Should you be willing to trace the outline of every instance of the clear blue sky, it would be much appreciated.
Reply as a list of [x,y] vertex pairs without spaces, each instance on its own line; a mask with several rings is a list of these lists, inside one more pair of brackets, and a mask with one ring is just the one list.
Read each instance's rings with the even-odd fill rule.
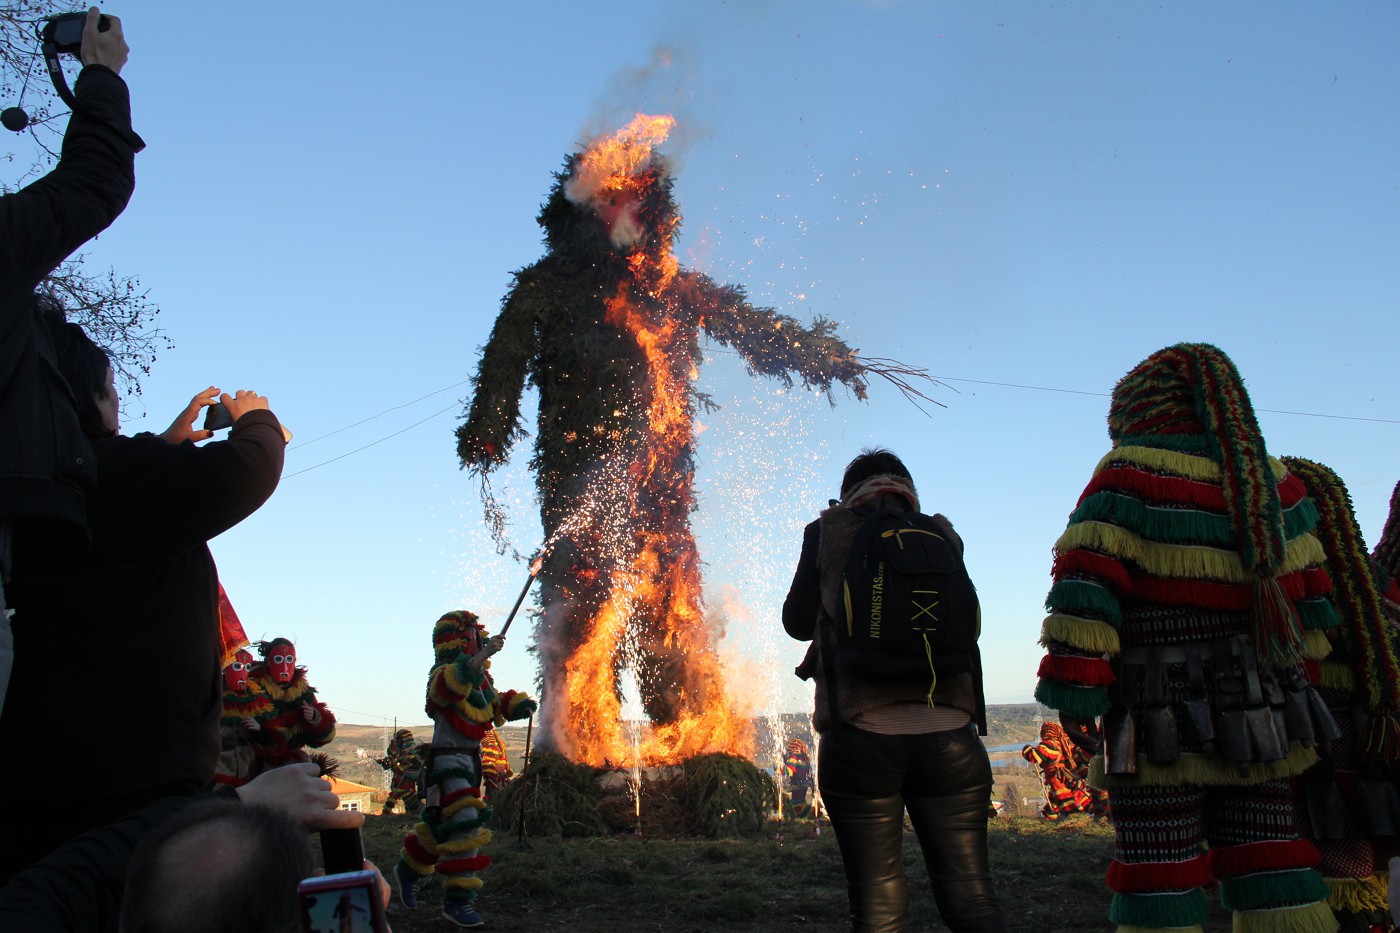
[[[267,507],[212,544],[226,586],[252,637],[292,636],[314,684],[347,722],[420,721],[432,621],[445,609],[470,607],[496,629],[525,579],[525,568],[491,551],[474,484],[457,469],[452,435],[471,373],[514,271],[543,254],[535,215],[564,156],[595,131],[614,129],[636,112],[674,113],[682,260],[797,318],[834,317],[851,345],[950,377],[928,418],[880,383],[865,405],[841,396],[836,406],[748,377],[730,355],[712,349],[698,384],[725,408],[701,419],[698,531],[715,613],[728,619],[727,649],[745,657],[739,677],[772,709],[807,709],[808,690],[790,674],[803,647],[782,637],[778,615],[805,523],[827,502],[846,460],[865,444],[888,444],[909,462],[928,507],[947,513],[963,534],[984,607],[988,699],[999,703],[1031,699],[1052,545],[1107,442],[1107,394],[1118,377],[1153,350],[1183,340],[1216,342],[1238,362],[1258,408],[1373,420],[1261,414],[1271,451],[1325,461],[1349,484],[1368,542],[1378,535],[1400,467],[1397,300],[1400,295],[1400,73],[1394,54],[1400,8],[1392,4],[1193,3],[671,2],[464,4],[434,9],[380,3],[183,5],[132,0],[103,7],[126,22],[136,127],[146,140],[131,208],[91,249],[89,263],[140,274],[177,346],[159,358],[128,430],[161,430],[194,392],[211,383],[263,392],[296,435],[282,484]],[[502,477],[522,552],[538,544],[526,441]],[[527,624],[518,624],[495,670],[503,687],[533,682]]]

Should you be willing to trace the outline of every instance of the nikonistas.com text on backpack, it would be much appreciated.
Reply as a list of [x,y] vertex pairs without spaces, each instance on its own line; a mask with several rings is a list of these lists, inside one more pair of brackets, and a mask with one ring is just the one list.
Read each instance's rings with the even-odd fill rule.
[[980,658],[977,645],[980,623],[977,595],[958,548],[934,519],[921,513],[889,510],[875,511],[856,510],[864,519],[854,534],[843,572],[839,617],[826,621],[835,650],[831,652],[837,675],[869,683],[927,684],[930,697],[939,675],[970,672],[980,681]]

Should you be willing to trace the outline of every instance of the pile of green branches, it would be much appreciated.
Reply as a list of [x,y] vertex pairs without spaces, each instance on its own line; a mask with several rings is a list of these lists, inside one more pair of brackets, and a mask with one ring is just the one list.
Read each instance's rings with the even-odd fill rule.
[[523,811],[525,834],[532,836],[572,837],[606,835],[607,827],[597,809],[602,795],[595,768],[571,762],[558,753],[536,753],[531,759],[529,767],[523,774],[498,789],[491,800],[496,826],[505,831],[516,831]]
[[691,832],[711,837],[726,837],[755,835],[764,832],[770,814],[777,809],[777,792],[774,781],[747,759],[723,753],[713,753],[695,757],[684,764]]

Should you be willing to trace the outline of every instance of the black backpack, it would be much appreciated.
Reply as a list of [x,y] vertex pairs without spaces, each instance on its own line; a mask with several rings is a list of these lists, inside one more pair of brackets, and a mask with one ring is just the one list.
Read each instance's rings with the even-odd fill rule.
[[842,603],[837,618],[827,618],[828,644],[835,645],[828,662],[834,664],[840,676],[853,677],[857,682],[896,684],[927,683],[931,690],[937,675],[972,672],[980,689],[979,614],[977,594],[956,545],[930,516],[915,512],[856,509],[863,519],[854,536],[842,575]]

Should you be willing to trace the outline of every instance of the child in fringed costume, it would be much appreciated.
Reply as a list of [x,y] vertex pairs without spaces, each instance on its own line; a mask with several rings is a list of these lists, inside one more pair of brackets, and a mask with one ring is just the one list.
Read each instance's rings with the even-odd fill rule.
[[483,798],[489,802],[497,790],[511,778],[513,774],[508,762],[508,757],[499,731],[493,729],[483,737],[481,750],[483,781]]
[[445,878],[443,916],[459,926],[475,928],[486,923],[473,906],[483,882],[477,874],[489,864],[491,858],[477,853],[492,837],[485,825],[492,814],[482,797],[482,742],[495,725],[528,717],[537,709],[534,700],[516,691],[497,692],[488,671],[490,656],[501,650],[504,636],[489,637],[473,613],[459,609],[441,616],[433,630],[435,662],[429,678],[425,710],[434,722],[433,738],[426,757],[427,799],[414,833],[406,837],[396,872],[402,905],[412,910],[418,906],[416,884],[434,871]]
[[1397,634],[1385,611],[1385,574],[1367,552],[1347,488],[1331,468],[1303,458],[1284,457],[1286,468],[1302,481],[1320,513],[1316,535],[1322,543],[1333,588],[1331,600],[1341,623],[1329,632],[1335,645],[1332,655],[1317,663],[1316,682],[1339,724],[1342,736],[1321,752],[1321,761],[1295,781],[1295,794],[1309,814],[1308,833],[1323,854],[1320,869],[1328,883],[1330,903],[1347,933],[1391,930],[1387,899],[1388,861],[1400,830],[1400,733],[1400,669],[1395,642]]
[[813,802],[812,798],[813,782],[810,753],[807,743],[799,738],[794,738],[787,743],[783,766],[784,783],[790,796],[791,806],[790,815],[796,819],[807,819],[813,817]]
[[1219,881],[1221,904],[1233,912],[1236,933],[1328,933],[1336,928],[1315,845],[1300,837],[1289,779],[1317,762],[1316,745],[1336,738],[1337,726],[1308,680],[1303,658],[1320,659],[1331,650],[1324,630],[1336,625],[1321,546],[1311,532],[1318,516],[1300,481],[1268,454],[1242,381],[1229,357],[1209,344],[1180,344],[1154,353],[1125,376],[1114,389],[1108,420],[1113,449],[1101,460],[1057,544],[1041,642],[1048,649],[1039,671],[1036,698],[1071,721],[1103,716],[1104,751],[1094,761],[1090,781],[1110,791],[1117,848],[1106,879],[1114,894],[1109,916],[1122,933],[1157,927],[1198,932],[1210,909],[1201,887]]
[[1022,757],[1036,769],[1046,796],[1046,802],[1040,810],[1045,819],[1053,821],[1065,815],[1091,811],[1094,805],[1085,783],[1079,772],[1079,752],[1064,727],[1059,722],[1042,722],[1039,744],[1023,746]]
[[1108,818],[1110,809],[1108,792],[1088,782],[1092,760],[1102,752],[1103,746],[1102,735],[1097,719],[1062,717],[1061,723],[1073,747],[1074,771],[1082,787],[1090,797],[1090,813],[1096,818]]
[[224,688],[221,721],[221,752],[213,779],[216,783],[236,787],[244,785],[262,771],[256,750],[267,742],[260,721],[271,717],[272,701],[260,685],[249,679],[254,657],[245,649],[239,649],[223,671]]
[[296,665],[296,648],[289,639],[280,637],[258,643],[261,660],[252,670],[250,680],[266,693],[272,705],[269,715],[259,721],[265,740],[263,745],[254,747],[265,769],[311,760],[305,748],[319,748],[334,740],[336,718],[327,706],[316,699],[316,690],[308,683],[306,668]]
[[423,763],[418,751],[419,747],[410,729],[404,728],[396,731],[386,748],[386,756],[371,759],[382,768],[391,772],[390,794],[383,806],[381,815],[388,815],[396,812],[396,804],[402,804],[406,814],[416,806],[418,775]]

